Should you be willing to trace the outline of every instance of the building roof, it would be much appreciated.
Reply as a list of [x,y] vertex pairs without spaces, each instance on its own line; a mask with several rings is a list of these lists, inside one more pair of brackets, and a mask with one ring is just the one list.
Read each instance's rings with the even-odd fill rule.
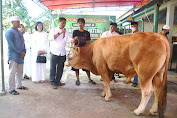
[[49,8],[47,9],[54,10],[70,9],[75,8],[84,8],[101,7],[105,7],[122,6],[137,6],[137,7],[141,6],[149,1],[150,0],[39,0],[47,7]]

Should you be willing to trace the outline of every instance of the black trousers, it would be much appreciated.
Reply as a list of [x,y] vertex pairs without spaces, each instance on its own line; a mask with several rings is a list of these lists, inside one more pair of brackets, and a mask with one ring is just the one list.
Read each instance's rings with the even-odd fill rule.
[[51,85],[55,85],[56,83],[60,83],[61,78],[63,73],[64,63],[66,59],[66,54],[65,56],[61,56],[53,55],[51,52],[50,67],[50,79]]

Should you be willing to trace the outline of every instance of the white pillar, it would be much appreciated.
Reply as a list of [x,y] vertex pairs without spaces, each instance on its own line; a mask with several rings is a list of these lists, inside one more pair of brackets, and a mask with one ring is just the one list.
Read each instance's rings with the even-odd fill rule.
[[174,14],[175,8],[174,4],[168,4],[167,6],[167,10],[166,21],[166,25],[169,25],[170,26],[170,30],[168,38],[171,44],[172,40],[172,36],[173,28],[174,18]]
[[172,60],[171,62],[172,58],[173,49],[172,38],[173,33],[172,35],[173,32],[173,28],[174,16],[174,12],[175,8],[174,4],[168,4],[167,7],[166,21],[166,25],[169,25],[170,27],[170,31],[168,37],[168,39],[170,43],[171,49],[170,63],[169,67],[170,66],[169,68],[171,69],[172,65]]
[[4,74],[4,64],[3,49],[3,29],[2,25],[3,27],[2,22],[2,1],[0,1],[0,61],[1,59],[0,66],[0,72],[1,70],[0,75],[0,80],[1,78],[2,82],[0,82],[1,83],[0,86],[1,86],[2,83],[2,91],[0,88],[0,95],[5,95],[6,92],[5,89]]

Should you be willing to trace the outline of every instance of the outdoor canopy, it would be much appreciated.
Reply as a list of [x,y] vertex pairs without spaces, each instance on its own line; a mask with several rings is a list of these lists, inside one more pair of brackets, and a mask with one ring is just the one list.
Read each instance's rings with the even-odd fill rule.
[[47,9],[54,10],[70,9],[73,8],[83,8],[100,7],[105,7],[122,6],[134,6],[138,7],[141,6],[149,1],[150,0],[39,0],[47,7],[49,8]]

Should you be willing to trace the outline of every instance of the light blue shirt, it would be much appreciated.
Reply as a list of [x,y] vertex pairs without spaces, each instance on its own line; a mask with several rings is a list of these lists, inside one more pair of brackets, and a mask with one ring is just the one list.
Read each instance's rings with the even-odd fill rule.
[[13,28],[11,28],[8,30],[7,31],[5,35],[8,45],[8,60],[11,60],[16,62],[17,63],[24,63],[24,57],[19,57],[21,56],[24,51],[25,53],[25,47],[24,40],[22,32]]

